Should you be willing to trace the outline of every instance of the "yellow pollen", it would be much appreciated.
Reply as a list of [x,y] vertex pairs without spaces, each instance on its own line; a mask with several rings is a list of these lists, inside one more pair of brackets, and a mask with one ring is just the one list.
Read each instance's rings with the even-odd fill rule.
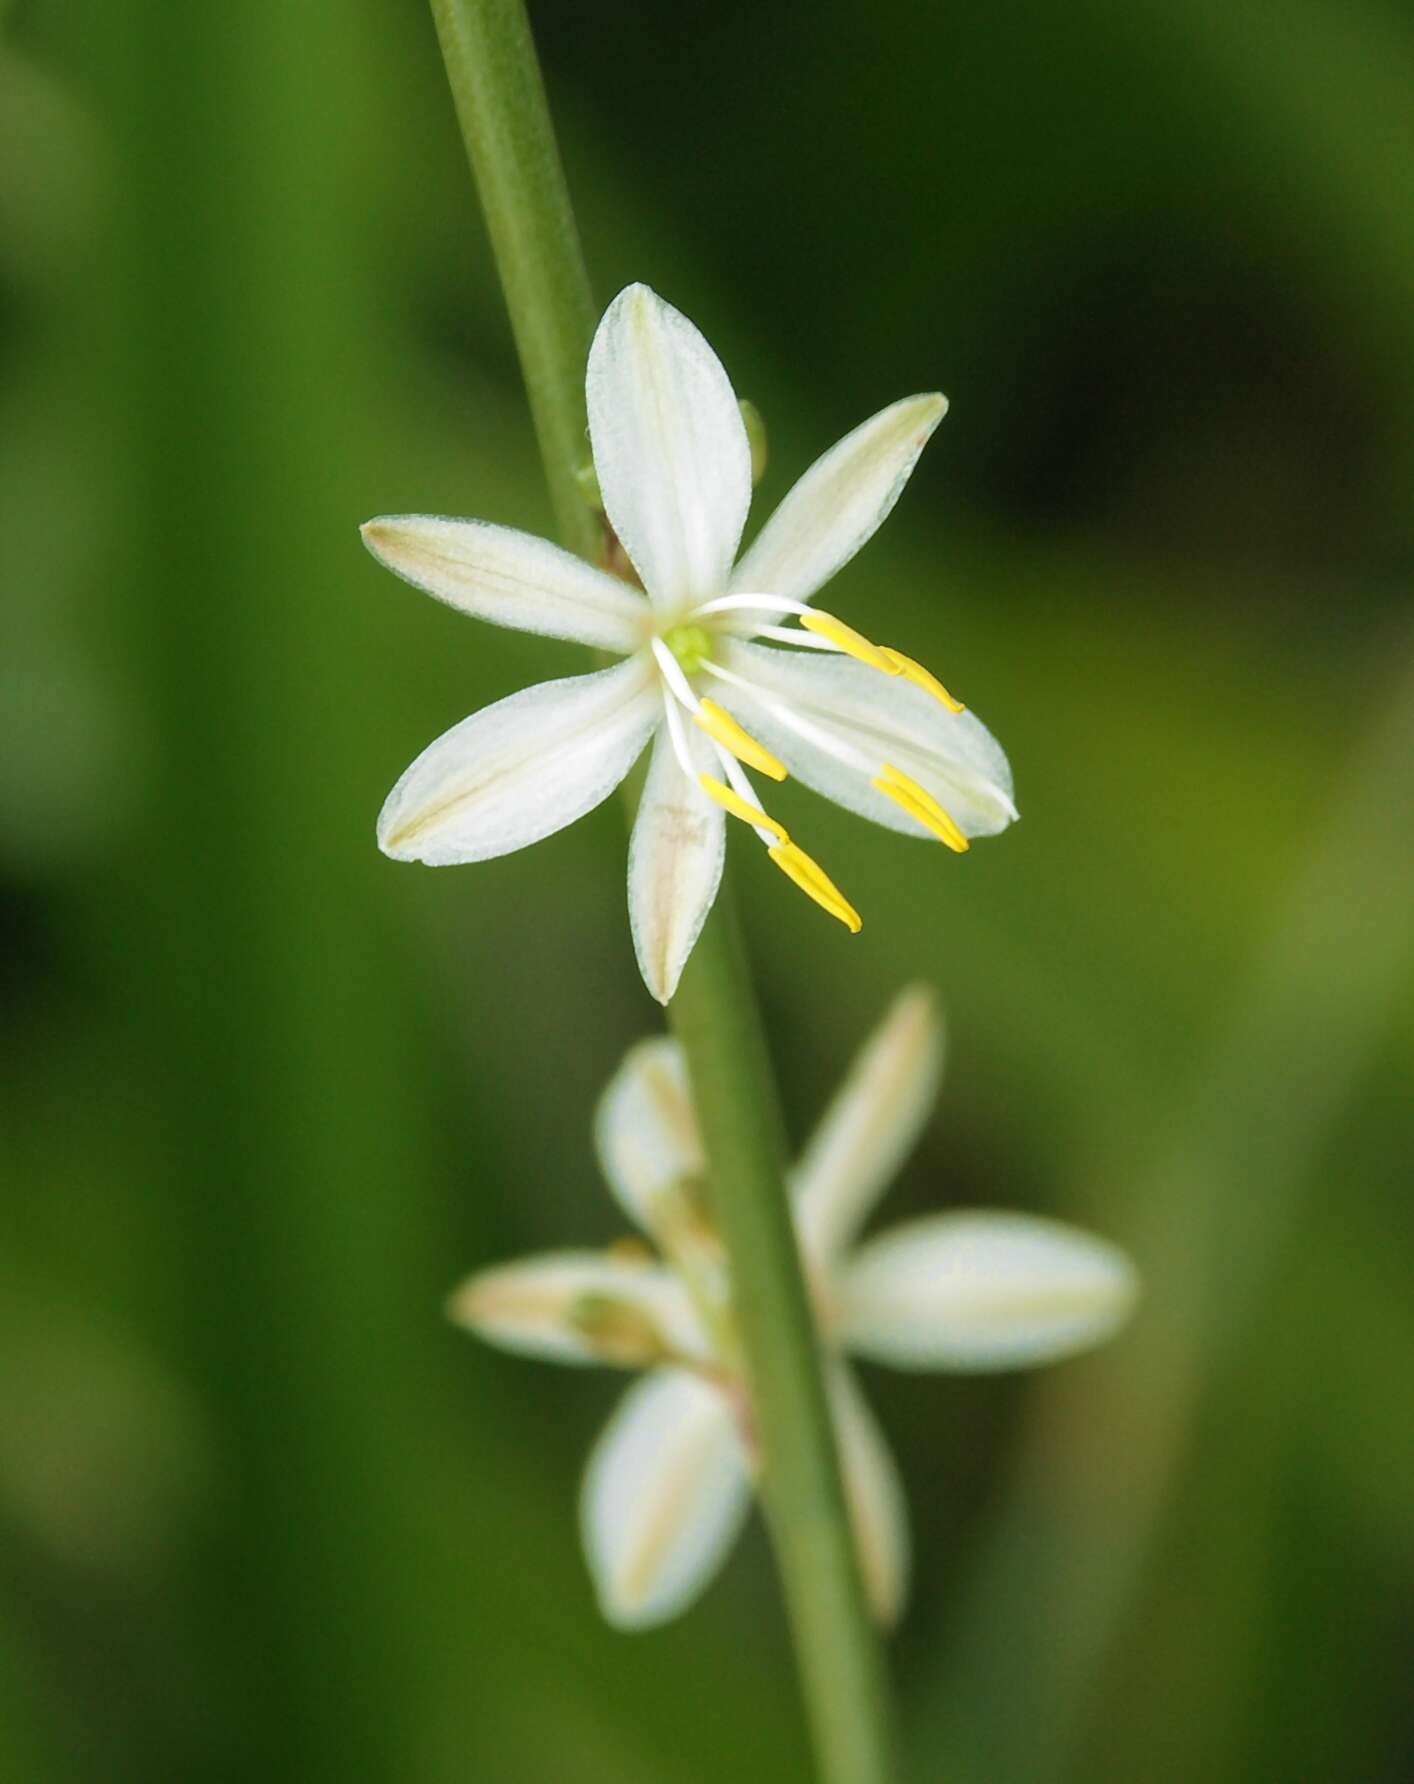
[[834,616],[821,612],[813,611],[800,616],[800,623],[803,628],[825,639],[841,650],[874,668],[891,675],[906,673],[901,665],[896,667],[889,659],[889,655],[858,632]]
[[948,812],[923,787],[892,765],[886,763],[871,784],[955,852],[964,853],[970,848],[969,840]]
[[961,713],[967,709],[951,695],[941,682],[919,663],[891,647],[882,646],[879,652],[889,661],[891,672],[902,675],[910,682],[932,695],[954,714]]
[[693,716],[696,723],[742,762],[777,781],[785,781],[788,771],[781,762],[752,737],[722,708],[710,699],[704,698]]
[[778,822],[735,792],[732,788],[711,776],[701,772],[698,779],[705,792],[728,812],[745,822],[772,835],[778,844],[784,845],[790,841],[787,832]]
[[806,895],[847,927],[851,933],[858,933],[862,926],[862,919],[816,862],[793,843],[787,841],[768,849],[769,857]]

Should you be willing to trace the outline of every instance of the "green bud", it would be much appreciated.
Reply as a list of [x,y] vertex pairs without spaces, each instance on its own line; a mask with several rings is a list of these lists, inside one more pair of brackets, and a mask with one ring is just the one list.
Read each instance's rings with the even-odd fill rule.
[[751,465],[752,486],[759,484],[767,467],[768,446],[765,422],[759,410],[749,399],[739,399],[739,408],[749,441]]
[[575,480],[587,505],[597,510],[603,510],[603,503],[597,474],[592,460],[585,460],[576,467],[574,473]]

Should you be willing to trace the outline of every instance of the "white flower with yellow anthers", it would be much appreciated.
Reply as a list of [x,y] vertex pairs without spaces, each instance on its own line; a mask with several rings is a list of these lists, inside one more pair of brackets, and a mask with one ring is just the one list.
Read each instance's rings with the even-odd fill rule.
[[[680,1051],[672,1040],[653,1039],[634,1047],[602,1099],[596,1128],[601,1165],[619,1203],[658,1250],[632,1238],[608,1250],[551,1253],[474,1275],[453,1295],[448,1309],[458,1322],[507,1349],[566,1361],[643,1368],[648,1373],[624,1397],[590,1456],[582,1494],[582,1537],[605,1616],[620,1627],[647,1627],[685,1609],[723,1560],[749,1505],[754,1464],[751,1409],[734,1324],[727,1266],[704,1199],[702,1151]],[[1125,1319],[1135,1296],[1135,1272],[1117,1248],[1055,1221],[1002,1212],[953,1212],[916,1219],[858,1244],[858,1232],[924,1126],[942,1071],[942,1028],[930,993],[917,987],[900,995],[862,1052],[793,1173],[791,1187],[797,1233],[822,1339],[846,1490],[866,1587],[878,1619],[892,1622],[904,1603],[909,1565],[906,1511],[894,1464],[843,1355],[848,1352],[903,1368],[989,1371],[1027,1366],[1071,1355],[1108,1337]]]
[[371,552],[406,580],[470,614],[497,624],[580,642],[623,658],[613,667],[528,688],[469,717],[431,744],[398,781],[379,816],[378,841],[388,855],[440,866],[505,855],[561,829],[609,797],[650,742],[653,752],[629,851],[629,905],[635,948],[648,990],[666,1004],[715,897],[723,865],[726,812],[745,820],[778,866],[809,896],[854,931],[861,919],[832,881],[764,809],[744,769],[781,781],[788,774],[873,821],[965,851],[968,837],[997,833],[1016,816],[1007,759],[990,733],[914,660],[807,605],[814,593],[861,548],[892,508],[947,404],[938,394],[900,400],[846,436],[804,475],[733,568],[751,497],[751,452],[739,405],[720,362],[692,323],[640,284],[617,296],[599,325],[588,360],[587,401],[595,469],[606,515],[647,593],[527,534],[482,522],[409,515],[372,520],[362,530]]

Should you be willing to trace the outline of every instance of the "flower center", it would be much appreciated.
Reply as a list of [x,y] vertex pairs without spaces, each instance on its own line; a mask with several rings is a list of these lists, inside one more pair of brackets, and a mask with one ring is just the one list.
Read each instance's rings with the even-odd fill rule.
[[[787,779],[786,765],[747,731],[733,714],[692,687],[690,678],[700,673],[741,690],[782,726],[865,778],[872,789],[900,807],[914,823],[960,854],[969,848],[968,837],[944,807],[920,784],[891,763],[877,761],[869,753],[756,684],[736,666],[714,660],[716,616],[746,612],[754,635],[849,657],[928,692],[954,715],[965,710],[923,666],[891,647],[877,645],[837,617],[785,596],[745,592],[715,597],[660,634],[650,636],[649,645],[665,687],[665,712],[669,738],[683,773],[720,807],[749,825],[766,846],[770,858],[806,895],[855,933],[862,924],[857,912],[816,862],[795,844],[781,825],[766,813],[741,768],[749,766],[777,781]],[[713,742],[726,782],[696,767],[678,715],[679,706]],[[762,622],[762,614],[789,614],[799,620],[798,630]]]
[[700,670],[712,657],[712,639],[707,629],[699,625],[686,623],[674,627],[666,633],[663,641],[683,670],[689,676]]

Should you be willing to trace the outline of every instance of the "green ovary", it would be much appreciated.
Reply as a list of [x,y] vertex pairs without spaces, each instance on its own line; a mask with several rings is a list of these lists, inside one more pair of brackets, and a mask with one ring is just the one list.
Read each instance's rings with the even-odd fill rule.
[[691,675],[712,658],[712,640],[707,630],[699,625],[685,624],[671,629],[664,637],[664,642],[686,674]]

